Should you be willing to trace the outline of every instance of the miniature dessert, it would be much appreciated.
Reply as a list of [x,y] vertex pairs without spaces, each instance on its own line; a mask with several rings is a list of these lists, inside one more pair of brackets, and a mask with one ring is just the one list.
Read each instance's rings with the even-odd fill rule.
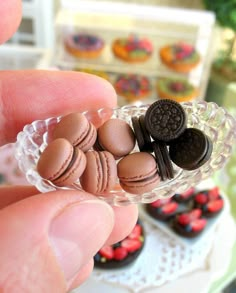
[[183,108],[179,103],[167,99],[165,100],[160,100],[153,103],[147,110],[145,115],[145,119],[146,127],[152,137],[156,140],[168,142],[177,138],[183,133],[186,128],[186,124],[187,120],[186,118],[186,114]]
[[163,63],[171,69],[175,71],[183,73],[187,73],[189,72],[199,64],[200,60],[200,56],[193,46],[184,42],[180,42],[175,44],[165,46],[160,49],[160,57]]
[[144,228],[141,221],[139,220],[130,234],[126,238],[119,242],[112,245],[107,245],[101,248],[98,252],[94,257],[94,263],[95,267],[105,269],[115,269],[125,267],[130,264],[134,262],[140,254],[144,246],[145,241]]
[[212,142],[208,136],[204,134],[201,130],[194,128],[188,128],[176,139],[170,143],[169,152],[171,160],[178,166],[186,170],[193,170],[199,168],[208,161],[211,156],[213,148]]
[[151,41],[146,38],[140,38],[136,36],[131,35],[130,37],[126,38],[120,38],[114,41],[113,46],[112,44],[112,49],[115,56],[127,62],[143,62],[147,60],[151,57],[153,50],[153,46],[151,42]]
[[133,194],[141,194],[150,191],[158,185],[160,181],[160,178],[158,172],[157,165],[155,159],[151,154],[144,152],[135,152],[124,157],[119,161],[117,166],[118,178],[119,178],[121,187],[126,191]]
[[95,126],[91,123],[88,120],[83,114],[79,113],[71,113],[61,118],[63,119],[58,123],[53,131],[52,135],[53,139],[60,138],[64,138],[68,140],[72,145],[77,147],[81,149],[81,150],[85,152],[89,150],[94,144],[96,140],[97,136],[97,132]]
[[186,191],[182,193],[178,193],[173,196],[174,200],[178,202],[179,203],[186,203],[190,201],[193,197],[195,192],[195,188],[191,187],[193,188],[191,188]]
[[88,69],[82,69],[76,67],[76,68],[73,69],[74,71],[78,71],[87,73],[95,75],[105,79],[109,81],[110,80],[109,76],[106,72],[98,70]]
[[131,118],[134,131],[138,145],[140,151],[153,152],[153,149],[151,139],[149,133],[148,133],[146,128],[144,115],[142,115],[138,117],[135,116]]
[[155,219],[163,221],[167,221],[172,217],[178,212],[178,208],[179,206],[177,202],[170,198],[166,198],[168,199],[159,199],[151,203],[146,205],[146,211],[149,215]]
[[58,186],[64,186],[73,184],[77,180],[78,180],[82,173],[84,172],[86,164],[86,158],[84,153],[78,148],[72,146],[69,141],[63,138],[58,138],[48,144],[48,145],[43,152],[40,157],[37,164],[37,170],[39,174],[42,178],[46,179]]
[[135,143],[135,136],[133,131],[129,124],[124,121],[120,119],[108,119],[103,125],[98,128],[97,135],[97,141],[94,147],[98,150],[106,150],[113,154],[116,159],[118,159],[130,153],[134,149]]
[[148,78],[145,76],[133,74],[123,74],[119,76],[115,82],[114,86],[118,95],[122,96],[126,98],[128,102],[131,102],[145,98],[149,96],[151,92],[151,84]]
[[213,217],[217,215],[217,214],[221,212],[224,206],[224,201],[221,195],[218,187],[216,187],[211,189],[197,192],[194,197],[194,206],[201,209],[205,217]]
[[159,98],[162,99],[170,99],[178,102],[182,102],[189,101],[197,97],[198,91],[195,87],[186,80],[173,78],[162,78],[158,80],[157,85],[157,93]]
[[175,216],[175,218],[173,221],[173,228],[176,232],[182,236],[190,238],[198,236],[205,228],[207,223],[207,219],[202,218],[202,211],[199,209],[193,209],[192,211],[186,212],[181,213]]
[[94,151],[90,151],[86,153],[86,158],[87,162],[86,167],[80,179],[80,184],[84,190],[93,194],[97,194],[106,193],[113,189],[116,183],[117,177],[117,169],[115,160],[111,153],[106,151],[98,152]]
[[97,58],[101,53],[104,47],[104,41],[100,38],[96,36],[92,35],[84,34],[73,34],[66,37],[65,42],[65,47],[68,52],[74,56],[80,58]]

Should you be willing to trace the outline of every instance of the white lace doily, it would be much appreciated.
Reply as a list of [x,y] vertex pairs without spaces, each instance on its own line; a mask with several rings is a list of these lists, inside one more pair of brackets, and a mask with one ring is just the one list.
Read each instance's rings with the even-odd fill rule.
[[185,247],[151,224],[145,222],[146,234],[146,244],[141,254],[135,263],[129,267],[121,270],[109,271],[95,269],[89,280],[82,286],[73,291],[73,293],[102,293],[107,292],[118,293],[139,292],[152,293],[157,292],[161,293],[178,292],[187,292],[198,293],[206,292],[213,281],[224,273],[230,261],[232,247],[235,240],[235,223],[231,215],[225,213],[217,227],[215,227],[214,235],[199,247],[193,251],[189,248]]

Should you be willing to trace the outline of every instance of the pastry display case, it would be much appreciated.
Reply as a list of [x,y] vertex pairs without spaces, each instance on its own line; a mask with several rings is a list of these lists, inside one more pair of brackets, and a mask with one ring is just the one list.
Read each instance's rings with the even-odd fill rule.
[[[211,64],[212,48],[211,43],[215,19],[213,14],[205,11],[154,6],[129,3],[98,1],[61,1],[61,8],[58,13],[56,19],[56,44],[54,60],[54,64],[64,70],[68,69],[85,71],[87,70],[106,73],[110,81],[114,84],[120,75],[139,75],[147,77],[150,82],[150,93],[147,98],[152,100],[157,98],[156,85],[160,79],[166,78],[177,79],[183,79],[189,83],[198,90],[197,99],[204,99]],[[188,52],[197,52],[200,61],[192,69],[187,72],[180,72],[166,65],[160,57],[160,52],[163,47],[168,46],[176,46],[180,44],[184,46],[184,60]],[[103,41],[104,45],[99,55],[95,57],[87,56],[81,57],[68,51],[68,38],[74,42],[74,46],[78,45],[78,37],[82,36],[91,36]],[[147,59],[139,61],[129,59],[119,58],[114,49],[115,44],[118,40],[126,40],[126,47],[143,47],[150,47],[150,55]],[[140,54],[140,52],[131,52],[135,54]],[[130,100],[124,100],[124,102],[130,102]],[[182,58],[179,53],[178,57]]]

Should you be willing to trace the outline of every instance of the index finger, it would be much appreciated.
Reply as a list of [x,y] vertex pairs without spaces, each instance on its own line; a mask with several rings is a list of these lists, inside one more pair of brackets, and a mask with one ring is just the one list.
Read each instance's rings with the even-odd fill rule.
[[115,91],[109,82],[99,77],[85,73],[76,72],[32,70],[27,70],[23,71],[6,71],[0,72],[0,145],[14,141],[18,132],[21,131],[24,125],[38,119],[44,119],[49,117],[61,115],[76,111],[95,110],[106,107],[112,107],[116,106],[116,95]]

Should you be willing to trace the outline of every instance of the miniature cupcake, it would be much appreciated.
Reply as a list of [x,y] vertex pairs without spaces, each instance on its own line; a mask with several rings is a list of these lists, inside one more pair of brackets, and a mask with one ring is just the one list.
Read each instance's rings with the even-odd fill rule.
[[186,80],[173,78],[160,78],[157,83],[157,94],[160,99],[170,99],[178,102],[182,102],[189,101],[197,97],[198,91],[195,87]]
[[138,100],[143,99],[149,96],[151,92],[152,88],[151,84],[149,80],[146,76],[141,75],[129,74],[123,74],[119,76],[115,82],[114,86],[116,90],[117,94],[123,97],[129,102],[133,102]]
[[180,235],[188,238],[192,238],[197,236],[201,233],[202,233],[205,228],[207,223],[206,219],[202,218],[202,213],[201,209],[193,209],[192,211],[180,213],[176,215],[172,223],[172,226],[175,232]]
[[150,40],[146,38],[140,38],[136,36],[131,35],[130,37],[126,38],[120,38],[115,40],[112,46],[112,49],[115,56],[124,61],[132,63],[133,62],[143,62],[147,60],[151,57],[153,50],[153,46]]
[[130,234],[126,238],[121,241],[112,245],[106,245],[102,247],[94,257],[94,263],[95,267],[105,269],[115,269],[125,267],[129,265],[135,261],[140,254],[142,250],[144,245],[145,239],[144,229],[141,221],[139,220]]
[[170,198],[166,199],[159,199],[151,203],[146,205],[146,212],[152,217],[157,220],[166,221],[167,221],[172,217],[178,212],[178,208],[179,206],[177,202]]
[[67,37],[64,44],[67,51],[74,56],[80,58],[95,58],[99,57],[104,47],[104,41],[100,38],[96,36],[92,35],[84,34],[74,34],[67,36]]
[[204,216],[210,218],[215,216],[221,212],[224,206],[224,201],[221,195],[218,187],[214,187],[214,188],[207,190],[197,192],[194,197],[194,206],[201,209],[203,213]]
[[193,46],[187,43],[183,42],[181,42],[174,44],[165,46],[161,48],[159,53],[161,59],[163,63],[171,69],[178,72],[184,73],[188,73],[198,65],[200,61],[200,56]]

